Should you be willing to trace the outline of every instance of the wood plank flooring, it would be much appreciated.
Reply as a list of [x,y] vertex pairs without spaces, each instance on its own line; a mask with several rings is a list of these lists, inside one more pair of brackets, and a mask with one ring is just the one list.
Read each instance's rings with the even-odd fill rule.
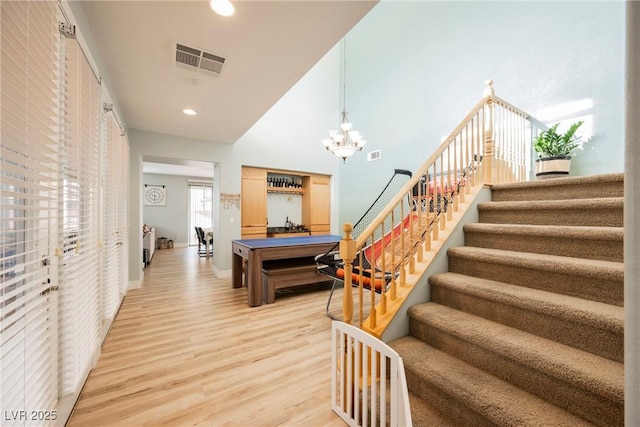
[[277,296],[275,304],[251,308],[247,304],[247,288],[232,289],[230,278],[218,279],[211,272],[211,259],[198,257],[194,247],[157,250],[151,264],[147,267],[142,287],[128,293],[104,343],[100,357],[86,383],[67,426],[341,426],[345,424],[330,409],[331,321],[324,313],[328,287]]

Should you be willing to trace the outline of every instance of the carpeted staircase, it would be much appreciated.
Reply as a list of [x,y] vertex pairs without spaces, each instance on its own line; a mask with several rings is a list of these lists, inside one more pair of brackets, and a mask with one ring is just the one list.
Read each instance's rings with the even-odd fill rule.
[[403,357],[409,388],[413,421],[416,426],[575,426],[583,425],[618,426],[624,425],[623,388],[623,174],[586,177],[572,177],[492,187],[492,201],[478,205],[480,223],[465,225],[465,246],[448,250],[449,272],[430,277],[431,302],[410,307],[410,335],[389,343]]

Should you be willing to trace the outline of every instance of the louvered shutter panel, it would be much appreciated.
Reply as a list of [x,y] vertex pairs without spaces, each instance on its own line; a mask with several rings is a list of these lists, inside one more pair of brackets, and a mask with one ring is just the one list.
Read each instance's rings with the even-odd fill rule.
[[120,297],[121,262],[119,252],[120,243],[118,225],[118,191],[117,193],[119,168],[118,149],[119,129],[112,113],[104,113],[104,130],[103,163],[104,167],[103,178],[104,205],[103,214],[103,266],[102,315],[104,320],[112,319],[118,308]]
[[57,349],[57,294],[49,292],[57,285],[56,261],[50,253],[56,242],[57,185],[58,75],[58,37],[55,2],[24,1],[20,2],[0,1],[0,165],[1,222],[0,263],[0,407],[3,411],[2,425],[48,425],[48,421],[34,420],[30,411],[54,409],[57,399],[57,365],[52,354]]
[[62,369],[61,395],[79,392],[86,373],[92,366],[98,349],[101,329],[100,308],[100,249],[99,245],[100,229],[100,160],[99,156],[100,142],[101,88],[75,38],[66,36],[62,41],[63,64],[62,85],[64,96],[62,100],[63,122],[60,141],[60,213],[62,250],[59,270],[60,278],[60,357]]
[[128,285],[129,275],[129,235],[128,212],[128,198],[130,182],[129,179],[129,145],[126,136],[121,132],[118,139],[119,149],[119,154],[117,162],[119,167],[119,181],[117,191],[117,224],[119,235],[118,255],[119,261],[118,263],[120,276],[119,285],[119,294],[118,305],[125,293]]

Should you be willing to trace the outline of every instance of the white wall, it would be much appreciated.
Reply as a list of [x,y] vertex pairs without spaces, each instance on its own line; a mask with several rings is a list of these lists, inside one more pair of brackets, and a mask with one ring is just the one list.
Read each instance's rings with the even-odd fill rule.
[[[229,145],[210,141],[189,139],[135,130],[128,131],[131,150],[131,229],[142,229],[141,198],[142,183],[141,160],[146,156],[205,161],[214,163],[214,194],[227,193],[239,194],[241,189],[241,169],[242,165],[325,174],[335,176],[339,173],[338,159],[326,152],[320,142],[331,123],[335,127],[338,121],[339,87],[339,48],[334,48],[249,130],[235,144]],[[233,207],[226,209],[219,205],[219,197],[214,203],[214,271],[228,273],[231,267],[231,241],[240,238],[240,210]],[[139,280],[140,274],[138,254],[142,254],[140,242],[132,240],[130,244],[130,257],[131,280]],[[332,216],[337,219],[337,207],[334,202]],[[337,223],[334,219],[332,223],[337,232]]]
[[296,194],[268,193],[267,198],[267,209],[268,227],[284,227],[287,219],[294,224],[302,224],[302,195]]
[[[584,112],[566,117],[590,116],[594,136],[587,149],[574,158],[572,174],[579,175],[623,171],[624,2],[482,2],[382,1],[346,35],[347,53],[347,108],[352,122],[368,141],[366,151],[382,149],[382,159],[371,163],[360,152],[346,162],[348,166],[341,175],[340,221],[351,221],[359,217],[371,194],[367,189],[381,187],[391,175],[394,168],[416,170],[439,144],[481,98],[485,80],[493,78],[497,95],[532,114],[546,108],[582,100],[591,100],[593,106]],[[557,114],[550,114],[545,120],[553,121],[563,119]]]

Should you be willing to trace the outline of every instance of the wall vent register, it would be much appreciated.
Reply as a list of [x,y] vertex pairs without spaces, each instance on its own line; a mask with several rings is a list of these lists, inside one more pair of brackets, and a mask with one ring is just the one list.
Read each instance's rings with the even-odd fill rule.
[[368,161],[372,161],[377,160],[381,158],[381,152],[380,150],[377,150],[367,153],[367,159]]

